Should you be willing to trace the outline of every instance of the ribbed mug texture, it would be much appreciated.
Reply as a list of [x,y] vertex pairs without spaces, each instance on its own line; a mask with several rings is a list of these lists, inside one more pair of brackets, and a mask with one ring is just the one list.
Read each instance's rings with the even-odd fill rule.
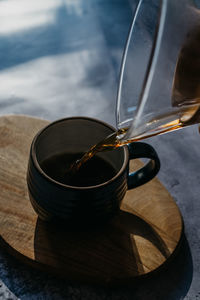
[[[121,148],[119,152],[119,157],[121,161],[119,170],[117,170],[116,175],[111,179],[99,185],[86,187],[78,187],[66,185],[58,182],[51,178],[40,168],[40,164],[37,157],[39,157],[38,153],[40,150],[40,142],[43,149],[42,141],[43,135],[46,139],[45,130],[51,132],[51,127],[56,126],[59,132],[59,121],[61,126],[69,124],[73,131],[73,124],[80,122],[80,126],[85,123],[89,123],[93,131],[97,131],[105,127],[111,132],[114,132],[113,128],[106,124],[97,120],[86,118],[70,118],[57,121],[44,128],[41,132],[37,134],[33,141],[31,146],[27,174],[27,182],[30,200],[33,207],[36,212],[41,219],[49,221],[80,222],[94,222],[111,218],[119,210],[121,202],[127,190],[128,164],[128,147]],[[52,140],[56,132],[52,131]],[[60,149],[63,151],[68,149]],[[117,157],[115,153],[115,161]],[[92,131],[91,135],[95,133]]]

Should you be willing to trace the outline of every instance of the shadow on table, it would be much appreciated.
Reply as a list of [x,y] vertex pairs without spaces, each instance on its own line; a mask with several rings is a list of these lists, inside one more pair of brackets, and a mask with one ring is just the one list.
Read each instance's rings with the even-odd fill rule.
[[[126,283],[130,280],[131,284],[135,277],[145,274],[148,269],[142,261],[143,256],[147,256],[150,261],[149,266],[151,269],[151,258],[148,253],[149,247],[145,254],[139,253],[136,236],[140,236],[144,241],[148,240],[156,248],[157,258],[160,259],[159,254],[166,259],[170,256],[170,252],[167,246],[161,237],[149,224],[139,217],[124,211],[120,211],[119,215],[115,217],[112,221],[102,226],[91,226],[83,227],[86,220],[82,220],[79,224],[57,225],[44,222],[38,218],[35,233],[34,246],[35,256],[35,260],[54,272],[64,276],[69,279],[79,280],[79,281],[106,285],[109,284],[114,285],[120,283]],[[155,269],[155,255],[152,261],[153,267]]]
[[[104,288],[109,290],[109,294],[112,293],[112,299],[115,299],[115,294],[121,293],[128,298],[141,299],[162,299],[177,300],[186,295],[191,283],[193,271],[192,259],[187,241],[183,234],[182,241],[174,255],[171,256],[167,263],[154,273],[136,281],[132,278],[144,273],[144,267],[141,261],[134,239],[130,238],[130,234],[138,235],[152,243],[166,259],[171,255],[165,243],[162,239],[153,229],[150,225],[140,218],[129,213],[121,211],[118,219],[104,227],[87,230],[69,231],[60,226],[50,225],[38,219],[35,232],[35,238],[34,245],[36,261],[45,264],[44,269],[60,274],[71,280],[94,283],[109,284]],[[119,288],[115,287],[120,283],[122,284]],[[123,285],[126,287],[124,291]]]
[[139,298],[136,297],[136,299],[141,299],[174,300],[179,300],[184,298],[187,294],[189,290],[192,281],[193,275],[193,263],[190,248],[187,240],[185,234],[183,234],[182,239],[180,246],[178,250],[169,262],[161,269],[151,277],[151,275],[143,281],[138,282],[136,291],[134,291],[134,286],[132,291],[130,291],[129,295],[138,295]]
[[[0,275],[1,279],[14,294],[19,297],[26,297],[23,299],[29,299],[35,297],[34,299],[51,299],[54,295],[58,299],[81,299],[85,299],[85,300],[98,298],[99,299],[109,299],[116,300],[120,299],[129,300],[139,300],[144,299],[151,300],[182,300],[187,293],[190,287],[193,275],[193,264],[190,249],[186,238],[183,234],[182,242],[179,249],[176,254],[166,266],[153,275],[124,287],[105,287],[89,284],[80,284],[75,281],[70,283],[67,279],[53,276],[49,273],[39,271],[23,264],[16,259],[8,255],[6,251],[0,250],[0,258],[1,264]],[[79,249],[75,249],[75,254],[80,251],[84,242],[77,245]],[[120,265],[128,265],[129,259],[124,257],[124,261]],[[40,242],[39,236],[36,235],[36,244]],[[107,268],[106,264],[101,268]],[[51,243],[49,243],[49,247],[51,247]],[[102,247],[100,243],[98,247]],[[36,257],[39,255],[37,252]]]

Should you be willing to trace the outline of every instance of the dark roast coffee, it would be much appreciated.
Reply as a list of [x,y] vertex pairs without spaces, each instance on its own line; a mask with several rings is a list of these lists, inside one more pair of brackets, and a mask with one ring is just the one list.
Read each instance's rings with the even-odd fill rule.
[[116,174],[116,170],[114,168],[110,163],[99,157],[95,156],[90,160],[81,166],[79,170],[74,173],[69,171],[72,163],[81,157],[83,153],[74,154],[68,153],[64,153],[52,156],[42,162],[41,165],[42,170],[50,177],[55,180],[61,183],[73,186],[79,186],[81,187],[98,185],[107,181],[111,179]]

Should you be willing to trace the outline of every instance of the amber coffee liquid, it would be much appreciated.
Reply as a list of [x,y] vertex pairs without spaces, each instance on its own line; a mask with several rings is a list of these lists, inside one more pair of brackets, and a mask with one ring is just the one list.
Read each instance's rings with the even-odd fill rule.
[[[95,155],[99,152],[113,150],[124,145],[137,141],[143,140],[145,138],[154,136],[172,131],[179,129],[192,124],[200,123],[200,106],[196,106],[192,108],[188,107],[182,109],[181,117],[176,119],[161,126],[154,131],[145,132],[142,134],[126,140],[120,140],[120,137],[125,135],[129,128],[124,128],[120,129],[107,137],[95,145],[90,148],[84,155],[77,160],[71,165],[70,170],[72,173],[76,173],[83,165]],[[166,116],[162,116],[163,120]],[[155,122],[155,119],[150,122]]]
[[[107,137],[102,141],[95,145],[87,152],[78,161],[73,164],[71,168],[73,172],[77,171],[80,167],[98,152],[107,150],[111,150],[129,143],[132,142],[141,140],[145,138],[176,130],[192,124],[200,123],[200,56],[199,52],[200,46],[200,31],[198,27],[189,37],[185,44],[182,48],[179,55],[176,68],[172,93],[171,107],[174,108],[174,112],[158,116],[156,119],[148,120],[148,125],[150,129],[152,123],[154,130],[148,129],[144,125],[140,135],[136,135],[132,134],[133,137],[126,140],[126,136],[122,140],[120,136],[125,136],[128,128],[123,128]],[[169,122],[169,119],[174,121]]]
[[84,187],[89,186],[93,186],[98,185],[105,182],[109,180],[115,176],[117,172],[111,164],[105,160],[97,156],[93,157],[93,159],[89,161],[81,167],[79,171],[73,174],[66,172],[66,169],[69,169],[71,164],[83,155],[83,153],[59,153],[48,158],[41,163],[41,167],[45,173],[53,179],[61,183],[66,184],[72,186]]

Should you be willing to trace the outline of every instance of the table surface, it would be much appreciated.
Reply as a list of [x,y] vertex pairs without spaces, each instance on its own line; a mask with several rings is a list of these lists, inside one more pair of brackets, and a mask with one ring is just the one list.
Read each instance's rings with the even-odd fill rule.
[[[89,0],[85,1],[77,0],[54,0],[36,1],[16,0],[2,0],[0,4],[0,115],[10,114],[10,113],[31,115],[51,120],[76,115],[96,117],[115,126],[115,104],[121,57],[137,0]],[[22,264],[0,249],[0,299],[126,299],[165,299],[169,300],[188,299],[200,299],[200,217],[199,187],[200,183],[200,138],[197,125],[180,131],[148,139],[148,143],[154,146],[158,153],[161,161],[161,168],[158,177],[174,198],[180,209],[185,223],[185,236],[181,250],[165,271],[158,275],[128,287],[115,289],[80,284],[75,282],[70,282],[40,272]]]

